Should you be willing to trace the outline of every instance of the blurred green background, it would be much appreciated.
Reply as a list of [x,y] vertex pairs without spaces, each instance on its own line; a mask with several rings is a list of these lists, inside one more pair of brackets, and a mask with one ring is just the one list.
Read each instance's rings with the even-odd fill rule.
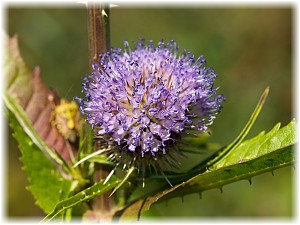
[[[197,5],[182,7],[169,5],[153,7],[130,5],[120,5],[111,10],[111,45],[117,47],[122,47],[125,39],[132,43],[140,37],[157,41],[163,38],[167,40],[174,39],[182,49],[186,48],[196,56],[204,53],[209,67],[213,67],[218,75],[216,86],[220,86],[219,93],[223,93],[228,98],[221,113],[212,125],[213,133],[211,140],[225,145],[234,139],[247,121],[265,87],[269,85],[271,88],[269,98],[248,138],[263,130],[269,131],[278,121],[285,125],[293,118],[293,40],[293,8],[286,6],[277,7],[267,6],[217,6]],[[48,85],[56,89],[61,97],[71,98],[76,95],[81,95],[81,78],[88,73],[87,13],[84,5],[16,5],[7,5],[5,10],[8,35],[18,34],[22,56],[32,69],[39,64],[43,78]],[[184,200],[174,199],[154,205],[144,218],[152,216],[170,218],[179,217],[199,219],[246,218],[254,217],[291,219],[295,214],[294,171],[289,167],[274,171],[275,177],[268,173],[252,178],[252,187],[246,180],[225,186],[221,195],[219,190],[204,191],[201,201],[197,194],[185,196]],[[10,134],[9,129],[7,151],[7,173],[5,210],[8,218],[43,217],[43,213],[34,203],[32,196],[25,188],[28,184],[19,160],[20,154],[16,143]]]

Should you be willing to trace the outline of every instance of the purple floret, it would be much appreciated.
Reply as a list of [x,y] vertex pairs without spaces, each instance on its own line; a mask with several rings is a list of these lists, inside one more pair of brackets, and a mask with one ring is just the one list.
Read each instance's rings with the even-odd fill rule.
[[221,104],[225,98],[221,95],[216,95],[216,90],[213,86],[216,76],[212,68],[206,68],[206,62],[203,55],[196,59],[191,53],[185,50],[179,55],[177,43],[172,40],[166,44],[161,40],[156,48],[151,40],[147,46],[142,38],[139,42],[135,43],[135,50],[131,50],[126,40],[124,44],[124,51],[119,48],[115,48],[101,56],[100,62],[93,64],[93,73],[84,79],[83,90],[85,94],[85,100],[81,99],[81,110],[87,117],[87,122],[97,130],[96,135],[110,137],[120,149],[121,152],[132,153],[142,158],[146,156],[154,156],[168,154],[168,145],[176,143],[176,139],[182,135],[186,129],[194,129],[205,131],[208,125],[212,124],[216,114],[221,110]]

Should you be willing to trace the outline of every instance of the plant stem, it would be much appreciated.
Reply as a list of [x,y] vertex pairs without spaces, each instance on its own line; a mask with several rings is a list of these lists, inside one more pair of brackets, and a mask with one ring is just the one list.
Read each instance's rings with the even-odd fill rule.
[[109,50],[110,46],[110,40],[109,17],[110,12],[109,8],[109,5],[92,2],[93,3],[88,3],[88,28],[89,44],[89,48],[90,64],[91,64],[96,61],[98,62],[99,60],[99,55]]
[[[88,5],[88,28],[89,50],[89,57],[91,68],[93,63],[95,62],[99,63],[99,56],[109,50],[110,46],[109,18],[109,4],[101,4],[94,2],[89,2]],[[109,199],[110,192],[102,195],[94,199],[93,206],[93,210],[98,211],[101,218],[98,219],[102,220],[106,218],[102,218],[104,217],[112,211],[114,205],[112,196]],[[108,174],[108,170],[103,166],[96,165],[95,170],[94,178],[95,182],[106,178]],[[97,150],[96,144],[94,149]]]

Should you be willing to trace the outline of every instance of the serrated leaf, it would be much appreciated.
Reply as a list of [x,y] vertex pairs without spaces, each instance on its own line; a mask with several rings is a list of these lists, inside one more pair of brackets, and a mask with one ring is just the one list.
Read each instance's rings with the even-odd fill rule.
[[[203,152],[202,157],[198,157],[199,163],[191,169],[184,172],[166,173],[167,178],[174,184],[178,184],[191,178],[203,172],[208,168],[216,163],[225,156],[242,142],[250,130],[258,116],[261,110],[268,95],[269,91],[269,87],[267,87],[262,94],[258,103],[245,126],[237,137],[231,143],[224,147],[211,153],[207,148]],[[202,146],[198,144],[201,143],[201,139],[188,137],[184,139],[191,139],[189,143],[184,145],[179,145],[179,149],[182,151],[188,150],[194,152],[201,152]],[[150,193],[156,193],[163,190],[165,188],[165,182],[159,182],[154,189],[150,189]],[[154,175],[147,179],[147,181],[157,179],[162,178],[162,176],[158,175]],[[143,189],[142,194],[139,198],[149,195],[149,193]],[[131,201],[137,200],[137,196],[133,195],[131,197]],[[208,134],[201,134],[202,138]]]
[[11,126],[14,131],[14,136],[18,141],[20,150],[22,154],[21,160],[23,164],[23,169],[26,173],[30,184],[28,188],[33,195],[35,199],[37,204],[45,213],[49,213],[59,201],[67,197],[74,187],[76,183],[69,180],[63,178],[57,169],[51,161],[44,155],[40,149],[32,139],[25,131],[23,127],[19,122],[14,113],[9,109],[8,112],[9,121]]
[[[261,132],[258,136],[243,142],[231,152],[229,152],[227,156],[205,172],[194,177],[185,182],[177,191],[172,193],[173,196],[179,196],[183,194],[199,192],[213,188],[221,188],[223,185],[244,179],[250,179],[254,176],[265,172],[274,170],[285,166],[290,165],[294,162],[293,147],[296,142],[295,134],[296,130],[296,125],[293,119],[288,125],[280,129],[277,124],[271,131],[264,135]],[[259,141],[264,141],[268,142],[275,139],[282,140],[282,144],[270,145],[265,145]],[[190,187],[195,185],[194,189],[183,191],[182,188],[186,185]],[[244,150],[252,149],[248,153],[244,154]],[[202,185],[202,182],[205,186],[198,188],[198,184]],[[258,150],[251,148],[257,146]],[[253,141],[259,142],[254,145]],[[230,156],[227,161],[225,160]]]
[[109,181],[105,184],[104,185],[104,180],[99,181],[101,182],[96,183],[90,187],[85,189],[86,190],[81,191],[75,195],[60,202],[55,206],[54,210],[43,219],[42,222],[49,222],[54,219],[57,215],[64,211],[77,205],[83,202],[85,202],[110,190],[115,187],[119,184],[120,180],[118,179],[114,176],[112,176]]
[[19,49],[17,35],[11,38],[5,37],[6,44],[4,58],[4,76],[5,86],[4,93],[17,101],[19,105],[23,108],[29,120],[36,131],[48,146],[55,151],[59,152],[62,157],[67,161],[70,161],[70,152],[75,153],[75,148],[72,144],[65,140],[58,130],[51,123],[51,117],[54,107],[59,104],[60,100],[56,93],[48,88],[42,80],[40,70],[38,67],[32,72],[21,57]]
[[149,209],[151,205],[158,201],[180,196],[182,196],[193,193],[201,193],[206,190],[217,188],[221,189],[224,185],[245,179],[250,179],[254,176],[286,166],[291,165],[294,161],[293,146],[287,146],[287,147],[276,150],[269,153],[245,162],[235,164],[206,172],[198,175],[184,182],[169,189],[167,189],[157,194],[137,201],[127,207],[121,214],[120,219],[125,220],[132,219],[137,220],[141,214]]
[[250,179],[254,176],[286,166],[290,165],[295,161],[293,151],[294,144],[296,143],[296,127],[295,120],[292,120],[288,125],[280,129],[280,124],[278,124],[269,132],[267,134],[261,133],[257,136],[251,139],[244,141],[228,152],[225,157],[215,163],[205,172],[197,175],[175,186],[148,197],[138,200],[123,211],[120,218],[133,218],[137,219],[141,213],[149,209],[151,205],[159,200],[167,199],[193,193],[200,193],[206,190],[217,188],[221,188],[225,185],[234,182],[245,179]]
[[267,153],[275,149],[279,149],[294,144],[296,141],[296,123],[294,119],[288,125],[280,129],[281,124],[279,123],[270,131],[266,134],[262,132],[254,138],[247,140],[238,145],[235,149],[229,152],[228,154],[215,164],[208,169],[216,169],[228,165],[234,164],[237,162],[247,161],[248,160]]
[[58,165],[64,165],[64,162],[58,157],[56,153],[52,151],[40,137],[33,127],[32,126],[27,117],[24,111],[18,103],[13,98],[8,95],[4,95],[3,97],[5,105],[9,111],[10,113],[14,115],[14,117],[9,117],[9,119],[12,118],[16,119],[23,130],[23,133],[30,138],[31,142],[35,144],[44,154],[47,157],[54,163]]

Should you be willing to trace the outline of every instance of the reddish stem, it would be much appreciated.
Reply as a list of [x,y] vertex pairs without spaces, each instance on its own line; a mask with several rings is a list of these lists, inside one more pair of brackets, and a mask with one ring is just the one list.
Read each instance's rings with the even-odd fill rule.
[[[108,51],[110,47],[110,41],[109,18],[109,5],[105,4],[94,3],[88,3],[88,29],[89,47],[89,51],[90,65],[95,62],[99,62],[99,56],[104,53]],[[113,202],[113,198],[109,196],[111,192],[108,192],[94,199],[93,206],[93,210],[95,210],[101,218],[97,218],[101,220],[109,214],[110,214],[113,209],[114,204]],[[96,165],[94,178],[95,182],[97,182],[107,177],[109,171],[105,167]]]
[[109,50],[110,46],[110,38],[109,19],[110,9],[109,11],[109,6],[105,4],[101,4],[93,2],[94,3],[88,3],[88,25],[89,45],[90,61],[91,65],[94,61],[99,61],[99,55]]

